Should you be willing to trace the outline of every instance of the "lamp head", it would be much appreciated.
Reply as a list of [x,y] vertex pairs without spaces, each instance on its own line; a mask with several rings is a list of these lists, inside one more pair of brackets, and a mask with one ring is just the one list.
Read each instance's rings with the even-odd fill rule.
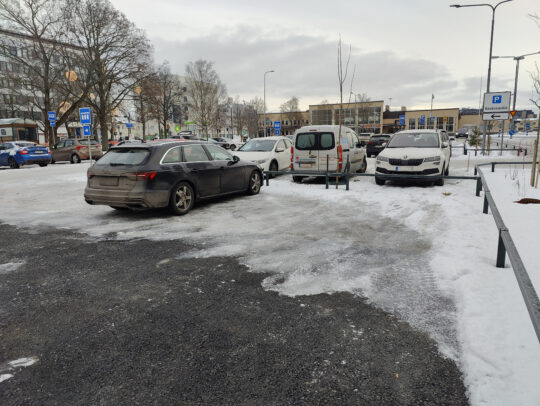
[[449,6],[455,8],[459,8],[462,6],[458,4],[453,4]]

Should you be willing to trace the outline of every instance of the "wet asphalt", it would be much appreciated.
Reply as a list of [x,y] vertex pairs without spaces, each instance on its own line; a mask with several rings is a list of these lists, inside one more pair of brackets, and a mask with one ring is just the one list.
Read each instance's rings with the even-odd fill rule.
[[[389,314],[366,303],[363,298],[347,293],[289,297],[261,289],[261,282],[267,275],[250,272],[233,257],[179,259],[180,255],[195,248],[184,241],[114,240],[92,240],[87,236],[53,228],[29,231],[0,224],[0,375],[14,375],[0,383],[0,405],[467,405],[468,401],[461,374],[453,361],[441,356],[432,340]],[[38,361],[28,367],[12,367],[7,362],[24,357],[33,357]],[[18,268],[1,264],[22,263]]]

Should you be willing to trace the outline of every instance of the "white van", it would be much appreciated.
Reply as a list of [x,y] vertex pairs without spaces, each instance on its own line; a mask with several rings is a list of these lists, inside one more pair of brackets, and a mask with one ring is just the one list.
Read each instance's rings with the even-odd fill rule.
[[299,128],[295,131],[293,155],[291,159],[293,176],[294,182],[301,182],[302,178],[306,176],[294,175],[294,171],[319,173],[330,172],[343,172],[347,170],[352,173],[359,172],[364,173],[367,167],[365,148],[362,147],[357,135],[352,129],[344,126],[341,127],[341,145],[338,147],[338,141],[340,125],[325,125],[317,126],[313,125]]

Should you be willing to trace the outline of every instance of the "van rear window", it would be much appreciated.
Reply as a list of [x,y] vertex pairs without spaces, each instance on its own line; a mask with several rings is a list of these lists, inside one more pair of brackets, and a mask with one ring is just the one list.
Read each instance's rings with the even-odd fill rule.
[[311,132],[309,133],[301,133],[296,135],[296,143],[295,148],[298,150],[328,150],[333,149],[335,145],[333,133],[325,133]]

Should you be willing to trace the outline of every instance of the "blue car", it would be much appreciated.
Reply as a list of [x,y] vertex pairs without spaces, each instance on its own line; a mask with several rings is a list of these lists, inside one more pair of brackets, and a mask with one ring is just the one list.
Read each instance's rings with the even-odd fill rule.
[[24,165],[38,164],[43,167],[48,165],[51,161],[51,154],[48,148],[29,141],[13,141],[11,142],[7,142],[0,144],[0,166],[8,166],[14,169],[18,168]]

